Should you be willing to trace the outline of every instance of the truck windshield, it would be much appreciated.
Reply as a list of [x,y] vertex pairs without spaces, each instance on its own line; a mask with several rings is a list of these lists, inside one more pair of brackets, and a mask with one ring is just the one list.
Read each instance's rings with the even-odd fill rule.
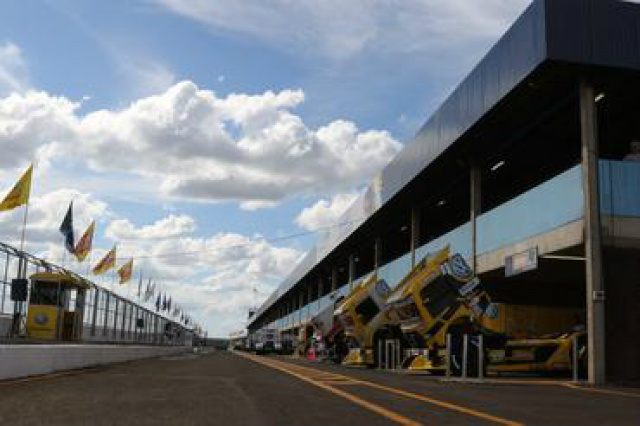
[[356,313],[361,317],[363,325],[367,324],[377,315],[379,311],[378,307],[371,297],[368,297],[362,301],[355,309]]
[[432,317],[438,317],[446,308],[456,306],[460,304],[458,300],[458,293],[453,290],[445,277],[441,276],[426,285],[421,291],[420,294],[423,302],[427,310]]

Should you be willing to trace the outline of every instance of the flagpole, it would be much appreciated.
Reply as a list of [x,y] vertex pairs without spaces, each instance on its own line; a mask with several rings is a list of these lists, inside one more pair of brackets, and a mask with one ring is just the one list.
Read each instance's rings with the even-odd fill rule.
[[63,251],[62,264],[62,268],[64,269],[66,265],[66,257],[67,253],[66,246],[66,237],[64,237],[63,240]]
[[22,252],[24,248],[25,236],[26,227],[29,210],[29,206],[30,202],[28,199],[26,205],[24,212],[23,219],[23,223],[21,235],[20,247],[20,251]]

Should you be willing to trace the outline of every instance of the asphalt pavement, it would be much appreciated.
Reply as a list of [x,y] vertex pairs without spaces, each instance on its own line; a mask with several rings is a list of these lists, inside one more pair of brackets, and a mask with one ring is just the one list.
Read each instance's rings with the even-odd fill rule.
[[81,371],[0,383],[0,425],[349,425],[402,425],[433,424],[454,425],[491,424],[640,425],[640,393],[632,389],[584,390],[553,384],[476,384],[444,383],[435,378],[368,370],[362,370],[275,357],[264,357],[226,352],[200,354],[125,363]]

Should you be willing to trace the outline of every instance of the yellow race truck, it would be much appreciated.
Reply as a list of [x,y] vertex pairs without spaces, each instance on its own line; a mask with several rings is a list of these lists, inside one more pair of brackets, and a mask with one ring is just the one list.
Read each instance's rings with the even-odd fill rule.
[[377,340],[400,336],[399,329],[392,324],[384,311],[387,299],[392,293],[391,289],[385,281],[374,275],[363,280],[341,301],[334,314],[344,331],[344,343],[348,352],[341,363],[352,366],[376,366],[379,362],[379,355],[377,349]]
[[[384,310],[389,322],[398,325],[404,336],[407,347],[416,349],[403,362],[403,366],[412,370],[423,370],[442,373],[447,367],[446,351],[447,335],[450,335],[450,367],[453,374],[459,374],[462,369],[463,335],[469,335],[467,371],[470,375],[476,375],[480,367],[491,373],[512,372],[568,372],[571,368],[571,355],[573,339],[578,339],[582,354],[584,350],[585,335],[583,331],[576,327],[575,320],[579,313],[579,309],[494,303],[460,254],[449,255],[449,249],[445,248],[431,257],[423,259],[401,282],[394,293],[388,299]],[[484,365],[478,366],[478,335],[483,337]]]

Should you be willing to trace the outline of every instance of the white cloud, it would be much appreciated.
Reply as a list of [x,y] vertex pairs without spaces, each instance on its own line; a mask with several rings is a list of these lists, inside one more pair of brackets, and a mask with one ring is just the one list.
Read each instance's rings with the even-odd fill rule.
[[123,240],[135,240],[139,239],[146,240],[154,240],[175,237],[195,232],[196,226],[194,219],[186,215],[171,215],[158,221],[151,225],[144,226],[138,229],[127,219],[118,219],[110,222],[105,234],[108,238],[118,241]]
[[[89,268],[111,248],[111,244],[99,244],[103,233],[117,244],[118,266],[134,256],[135,278],[126,286],[114,285],[114,270],[101,277],[89,277],[94,281],[124,296],[133,298],[137,290],[138,273],[142,272],[145,282],[150,277],[179,304],[209,330],[210,335],[224,336],[241,326],[245,319],[249,308],[261,304],[300,260],[302,252],[296,249],[276,246],[259,236],[252,237],[234,233],[219,233],[206,237],[195,236],[196,224],[193,218],[185,215],[170,215],[154,222],[137,227],[128,220],[116,217],[107,204],[91,195],[70,189],[63,189],[32,198],[26,237],[25,249],[54,263],[65,266],[87,276]],[[78,265],[69,254],[64,254],[62,237],[58,229],[71,199],[74,200],[74,220],[77,239],[93,219],[99,220],[94,248],[89,259]],[[23,209],[16,209],[0,215],[0,241],[17,246],[19,242]],[[153,301],[147,306],[152,307]]]
[[[54,245],[62,247],[63,238],[58,229],[72,199],[74,203],[74,221],[76,232],[79,236],[92,220],[105,220],[112,215],[106,203],[87,193],[82,193],[72,189],[61,189],[39,196],[32,196],[30,200],[28,222],[26,233],[27,244],[25,247],[28,252],[44,252],[51,259],[54,255],[56,259],[62,257],[55,255],[50,251]],[[18,245],[22,226],[24,207],[1,213],[0,218],[0,241],[7,242],[14,245]],[[62,254],[62,249],[57,253]],[[7,192],[3,189],[2,194]]]
[[[134,265],[147,277],[151,277],[178,303],[201,319],[211,335],[224,336],[241,326],[245,319],[249,308],[259,304],[269,296],[301,258],[302,252],[291,248],[274,246],[261,237],[250,237],[234,233],[219,233],[208,237],[184,236],[173,236],[161,239],[130,239],[120,241],[118,245],[119,256],[123,260],[135,255]],[[137,228],[133,226],[128,231],[138,236],[161,223],[172,222],[168,217],[153,224]],[[118,288],[121,293],[127,290]]]
[[30,91],[22,95],[15,94],[0,100],[0,145],[14,151],[10,157],[0,161],[0,168],[14,165],[14,158],[30,158],[38,148],[38,142],[51,143],[48,156],[68,154],[65,158],[83,158],[97,171],[135,173],[154,183],[164,197],[208,201],[239,201],[247,209],[270,206],[290,196],[347,190],[366,182],[385,165],[402,147],[385,131],[360,131],[353,122],[337,120],[316,129],[310,129],[291,111],[305,101],[302,90],[287,90],[277,93],[269,92],[259,95],[232,94],[224,98],[217,97],[214,92],[200,89],[193,83],[185,81],[175,85],[160,95],[144,98],[119,111],[99,110],[80,117],[77,112],[80,104],[40,92]]
[[318,55],[338,59],[344,59],[360,53],[420,53],[448,50],[475,40],[495,37],[505,30],[507,26],[531,0],[484,0],[405,0],[400,2],[392,0],[327,0],[320,2],[312,0],[275,0],[267,3],[257,0],[237,0],[232,2],[220,0],[155,0],[169,10],[200,22],[214,31],[227,31],[248,35],[282,49],[299,54]]
[[20,92],[25,90],[28,86],[27,69],[23,58],[21,49],[15,44],[8,41],[0,43],[0,94],[11,92]]
[[36,153],[46,154],[46,159],[56,154],[54,143],[69,143],[73,145],[77,144],[77,128],[78,120],[73,114],[80,105],[63,97],[54,97],[42,92],[29,91],[23,94],[13,93],[7,97],[0,99],[0,145],[2,152],[0,159],[0,169],[12,169],[20,167],[36,158]]
[[334,195],[330,200],[325,199],[321,199],[311,206],[302,210],[295,220],[298,225],[304,229],[311,231],[316,231],[322,229],[328,228],[337,224],[342,215],[360,194],[358,193],[342,193]]

